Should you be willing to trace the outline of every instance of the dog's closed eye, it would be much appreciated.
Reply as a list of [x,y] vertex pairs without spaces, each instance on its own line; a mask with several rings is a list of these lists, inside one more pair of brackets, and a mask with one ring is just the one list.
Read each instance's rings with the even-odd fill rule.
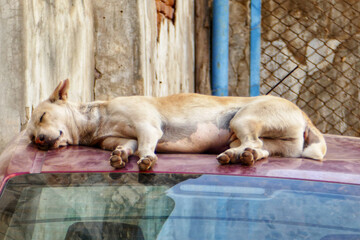
[[43,118],[46,113],[45,111],[40,118],[40,124],[43,120]]

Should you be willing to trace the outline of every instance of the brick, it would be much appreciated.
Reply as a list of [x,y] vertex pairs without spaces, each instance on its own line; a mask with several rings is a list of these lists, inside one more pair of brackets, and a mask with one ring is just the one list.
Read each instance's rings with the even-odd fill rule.
[[157,11],[165,15],[166,18],[168,18],[172,20],[174,15],[174,8],[171,8],[173,7],[167,5],[163,2],[158,0],[156,0],[156,5]]
[[161,0],[162,2],[169,6],[174,7],[175,3],[175,0]]

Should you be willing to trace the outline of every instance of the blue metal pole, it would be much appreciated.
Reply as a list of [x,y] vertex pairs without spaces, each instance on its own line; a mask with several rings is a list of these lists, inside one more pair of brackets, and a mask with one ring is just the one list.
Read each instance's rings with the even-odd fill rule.
[[229,41],[229,0],[213,0],[213,14],[212,49],[212,94],[218,96],[228,96],[228,63]]
[[261,53],[261,0],[251,0],[251,9],[250,44],[250,96],[256,96],[260,95],[260,75]]

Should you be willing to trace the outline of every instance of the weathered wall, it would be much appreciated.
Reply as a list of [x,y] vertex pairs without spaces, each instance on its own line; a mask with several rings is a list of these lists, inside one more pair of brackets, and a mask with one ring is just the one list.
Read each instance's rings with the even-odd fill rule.
[[23,84],[24,60],[23,33],[22,35],[23,25],[23,5],[21,1],[14,1],[0,0],[0,82],[0,124],[0,151],[3,145],[13,138],[16,133],[20,131],[22,122],[23,122],[25,117],[24,104],[24,88]]
[[[193,0],[175,1],[175,9],[174,18],[170,19],[166,17],[157,16],[153,16],[155,5],[153,1],[146,1],[139,4],[139,9],[142,20],[141,24],[142,48],[143,55],[142,68],[144,79],[145,95],[162,96],[182,92],[194,92],[194,65],[195,61],[194,56],[194,4]],[[158,23],[156,32],[149,30],[149,25],[153,25],[153,21]]]
[[138,1],[134,0],[130,1],[126,0],[94,0],[94,19],[95,41],[96,48],[95,53],[95,99],[106,100],[117,96],[130,95],[138,95],[144,92],[140,66],[140,41],[138,5]]
[[[228,69],[229,73],[229,95],[234,96],[249,96],[249,38],[250,34],[249,27],[250,20],[249,15],[249,6],[250,0],[229,0],[229,65]],[[210,42],[203,38],[211,37],[211,32],[212,24],[211,20],[212,10],[212,4],[213,0],[200,0],[196,2],[196,15],[197,23],[196,31],[197,45],[196,54],[197,58],[196,71],[196,76],[197,92],[205,94],[210,94],[210,78],[211,70],[209,65],[211,54],[207,53],[211,49]],[[209,16],[209,17],[202,16],[204,15]]]
[[96,48],[95,53],[95,99],[107,99],[124,95],[146,95],[161,96],[181,92],[194,92],[194,25],[193,0],[176,1],[174,11],[174,19],[167,18],[162,12],[157,15],[156,1],[101,0],[103,1],[94,1],[95,33]]
[[1,74],[0,79],[1,86],[0,91],[0,123],[0,151],[20,130],[24,128],[33,108],[41,101],[47,98],[50,93],[59,81],[68,78],[72,79],[72,89],[70,99],[76,101],[87,101],[92,99],[93,65],[93,41],[92,6],[91,1],[32,1],[28,0],[20,1],[12,1],[0,0],[0,8],[0,70]]
[[211,23],[209,11],[210,6],[208,0],[196,0],[195,3],[195,80],[195,92],[205,94],[211,95],[210,76],[210,31]]
[[249,42],[250,36],[249,25],[250,21],[249,16],[249,0],[230,0],[229,13],[229,95],[236,96],[249,96],[249,77],[250,73],[249,70]]
[[[30,0],[16,1],[0,0],[0,69],[1,73],[0,104],[0,151],[13,136],[25,127],[33,108],[41,101],[46,99],[59,81],[67,78],[71,79],[70,101],[89,101],[95,99],[108,99],[116,96],[140,94],[159,96],[181,92],[192,92],[194,88],[194,0],[176,1],[174,7],[174,19],[160,18],[158,27],[156,0],[141,1],[135,0],[70,0],[66,1],[48,0]],[[168,4],[173,1],[157,0]]]
[[31,109],[41,101],[46,99],[50,94],[59,81],[68,78],[71,80],[71,91],[69,97],[71,101],[88,101],[92,99],[93,73],[94,63],[93,10],[91,1],[79,1],[75,0],[65,1],[40,1],[24,0],[24,9],[23,30],[24,56],[25,60],[24,65],[25,69],[23,82],[25,89],[24,95],[25,99],[25,107]]
[[141,73],[143,78],[144,90],[144,95],[150,96],[153,94],[152,87],[155,77],[155,68],[154,64],[155,62],[157,37],[158,35],[157,26],[153,27],[155,23],[157,24],[156,6],[155,1],[139,1],[138,9],[140,18],[139,19],[140,34],[141,34],[140,44],[141,54],[140,52],[141,64]]
[[175,12],[175,18],[171,20],[164,18],[161,19],[158,31],[158,40],[156,44],[155,56],[156,60],[155,65],[155,80],[152,86],[153,95],[158,96],[164,96],[181,92],[194,92],[194,5],[193,1],[185,0],[183,1],[176,1]]

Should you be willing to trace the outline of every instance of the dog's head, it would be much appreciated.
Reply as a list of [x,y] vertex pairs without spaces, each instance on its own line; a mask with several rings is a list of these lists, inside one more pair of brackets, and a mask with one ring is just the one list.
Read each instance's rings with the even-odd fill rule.
[[48,99],[41,103],[34,109],[26,130],[30,140],[40,148],[45,150],[49,149],[58,148],[58,147],[73,143],[73,138],[72,140],[69,124],[72,116],[67,103],[67,94],[69,87],[69,80],[61,81]]

